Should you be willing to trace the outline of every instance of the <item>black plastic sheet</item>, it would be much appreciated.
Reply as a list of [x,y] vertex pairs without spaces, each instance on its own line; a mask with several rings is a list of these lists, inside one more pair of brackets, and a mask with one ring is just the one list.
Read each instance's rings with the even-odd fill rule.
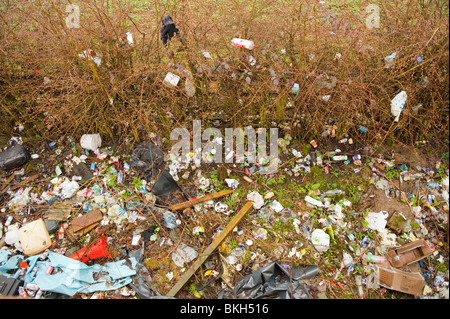
[[144,179],[148,181],[157,176],[160,171],[160,168],[164,161],[164,154],[160,148],[152,142],[148,141],[139,144],[132,152],[130,156],[130,168],[144,175]]
[[157,199],[154,205],[160,206],[164,206],[168,207],[174,204],[186,201],[188,200],[188,196],[185,194],[181,188],[176,182],[168,170],[164,170],[158,177],[155,182],[152,186],[151,191]]
[[258,269],[254,272],[241,278],[237,283],[235,289],[235,295],[240,297],[243,292],[245,296],[244,298],[257,299],[267,298],[284,299],[312,299],[305,284],[303,283],[302,279],[310,279],[318,273],[319,268],[315,265],[294,267],[288,271],[277,262],[273,263]]

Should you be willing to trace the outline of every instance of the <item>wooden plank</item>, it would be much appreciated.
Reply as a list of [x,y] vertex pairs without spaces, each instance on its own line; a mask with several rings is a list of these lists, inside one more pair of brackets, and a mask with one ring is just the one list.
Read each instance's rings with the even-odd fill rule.
[[201,254],[191,267],[187,270],[183,276],[172,288],[167,294],[168,297],[174,297],[189,280],[193,275],[208,258],[221,244],[228,235],[237,225],[242,219],[248,211],[249,212],[253,207],[253,202],[248,201],[241,209],[233,218],[230,222],[219,234],[213,241]]
[[184,202],[173,205],[170,208],[170,210],[174,211],[186,209],[186,208],[191,207],[200,203],[204,202],[225,196],[230,194],[233,193],[233,190],[223,190],[221,191],[207,194],[207,195]]
[[12,180],[14,178],[14,174],[15,173],[11,174],[7,181],[4,183],[0,190],[0,194],[4,192],[3,191],[8,185]]

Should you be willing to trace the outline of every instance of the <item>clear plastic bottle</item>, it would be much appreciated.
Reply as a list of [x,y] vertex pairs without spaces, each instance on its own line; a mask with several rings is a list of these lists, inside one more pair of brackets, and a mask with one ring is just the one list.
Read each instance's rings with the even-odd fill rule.
[[358,293],[361,299],[362,298],[364,297],[364,293],[362,285],[362,279],[361,275],[356,275],[355,278],[356,284],[358,288]]
[[385,261],[385,257],[371,254],[372,253],[368,253],[364,255],[363,254],[363,259],[368,262],[377,263],[381,263]]

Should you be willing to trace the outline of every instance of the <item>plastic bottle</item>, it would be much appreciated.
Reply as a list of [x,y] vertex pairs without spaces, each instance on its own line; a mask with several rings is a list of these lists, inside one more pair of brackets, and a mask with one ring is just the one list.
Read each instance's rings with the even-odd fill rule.
[[19,144],[0,152],[0,168],[4,170],[9,170],[17,168],[25,164],[30,159],[30,155],[27,149],[23,145]]
[[336,195],[343,194],[343,191],[339,189],[334,189],[336,190],[329,190],[324,193],[325,196],[334,196]]
[[385,257],[381,256],[373,255],[370,253],[366,253],[368,254],[363,255],[363,259],[368,262],[377,263],[381,263],[385,261]]
[[239,38],[233,38],[231,41],[232,45],[239,47],[245,48],[251,50],[255,47],[255,45],[253,41]]
[[361,298],[365,297],[364,296],[364,294],[362,284],[362,279],[361,275],[356,275],[355,278],[356,284],[358,288],[358,293]]

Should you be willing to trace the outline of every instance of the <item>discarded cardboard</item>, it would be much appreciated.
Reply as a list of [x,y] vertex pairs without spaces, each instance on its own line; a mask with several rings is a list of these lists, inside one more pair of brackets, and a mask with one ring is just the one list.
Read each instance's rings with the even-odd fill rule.
[[99,208],[96,210],[92,211],[85,214],[73,220],[69,229],[69,233],[70,232],[75,235],[83,235],[87,233],[94,228],[100,223],[103,218],[102,214]]
[[386,258],[394,268],[401,268],[405,266],[409,265],[422,259],[432,254],[433,252],[427,243],[424,239],[420,239],[413,242],[404,245],[398,248],[391,250],[386,253]]
[[425,281],[422,275],[418,272],[406,272],[402,270],[394,268],[388,265],[376,266],[377,272],[378,284],[389,289],[395,290],[401,292],[417,296],[421,294],[425,286]]
[[19,238],[24,254],[31,256],[39,253],[43,251],[51,246],[51,240],[43,219],[39,218],[40,219],[35,220],[24,225],[18,230],[18,234]]
[[401,234],[402,231],[407,221],[407,219],[401,212],[395,211],[391,216],[388,221],[387,224],[387,226],[391,229],[397,234]]

